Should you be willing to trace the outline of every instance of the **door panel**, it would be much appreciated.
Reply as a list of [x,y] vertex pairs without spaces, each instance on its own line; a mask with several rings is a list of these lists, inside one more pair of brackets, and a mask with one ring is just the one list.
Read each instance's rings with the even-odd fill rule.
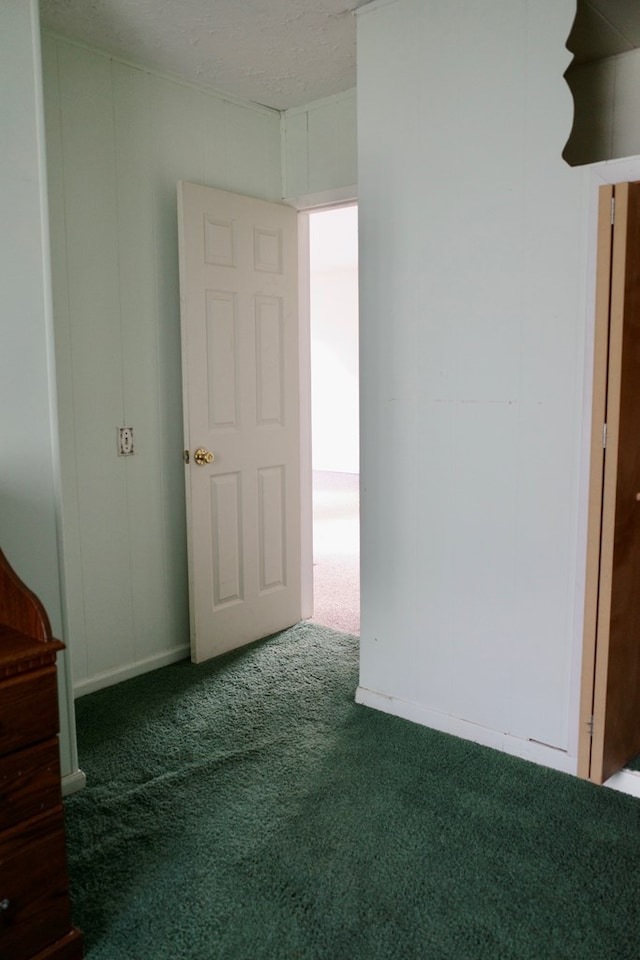
[[[185,446],[191,453],[186,470],[193,660],[201,661],[289,626],[301,618],[299,363],[297,305],[297,213],[291,208],[189,183],[179,184],[179,215],[185,428]],[[213,462],[197,464],[193,455],[200,446],[214,455]]]
[[614,188],[615,216],[612,247],[606,409],[607,436],[605,453],[593,708],[593,741],[591,751],[590,779],[602,783],[640,751],[640,184],[619,184]]

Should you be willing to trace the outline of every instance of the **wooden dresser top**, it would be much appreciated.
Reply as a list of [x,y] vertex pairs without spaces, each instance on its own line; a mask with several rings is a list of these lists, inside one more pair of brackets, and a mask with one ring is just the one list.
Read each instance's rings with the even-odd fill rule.
[[55,661],[56,653],[65,648],[63,643],[53,639],[44,643],[40,640],[36,640],[0,623],[0,679],[19,673],[52,665]]

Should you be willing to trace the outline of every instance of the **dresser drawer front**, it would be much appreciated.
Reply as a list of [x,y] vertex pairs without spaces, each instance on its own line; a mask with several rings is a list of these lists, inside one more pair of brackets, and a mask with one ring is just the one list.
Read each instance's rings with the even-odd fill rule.
[[3,683],[0,699],[0,750],[4,754],[55,736],[58,731],[58,714],[57,691],[55,666],[12,677]]
[[52,739],[44,743],[0,757],[0,832],[60,804],[61,796],[59,751],[57,739]]
[[84,955],[82,934],[77,930],[73,930],[64,937],[37,954],[30,960],[83,960]]
[[51,814],[32,821],[23,827],[5,832],[0,838],[0,901],[4,901],[5,908],[0,913],[0,957],[4,960],[25,960],[67,934],[71,925],[67,885],[65,839],[61,806]]

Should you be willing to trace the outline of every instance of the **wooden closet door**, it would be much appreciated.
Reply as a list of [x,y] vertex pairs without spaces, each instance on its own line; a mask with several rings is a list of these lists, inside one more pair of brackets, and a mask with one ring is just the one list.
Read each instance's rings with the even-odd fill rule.
[[[606,442],[603,459],[598,588],[595,612],[596,629],[592,705],[592,735],[588,778],[601,784],[640,752],[640,183],[616,185],[613,190],[614,210],[610,264],[607,352],[606,359]],[[594,421],[594,436],[602,435],[600,425]],[[585,644],[585,661],[590,652]],[[602,277],[599,292],[603,296]]]

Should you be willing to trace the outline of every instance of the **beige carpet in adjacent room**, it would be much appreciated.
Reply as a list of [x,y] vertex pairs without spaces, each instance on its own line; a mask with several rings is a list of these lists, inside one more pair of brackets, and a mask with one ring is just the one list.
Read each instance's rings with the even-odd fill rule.
[[314,556],[314,608],[313,621],[342,632],[360,635],[359,532],[359,476],[354,474],[313,471]]

